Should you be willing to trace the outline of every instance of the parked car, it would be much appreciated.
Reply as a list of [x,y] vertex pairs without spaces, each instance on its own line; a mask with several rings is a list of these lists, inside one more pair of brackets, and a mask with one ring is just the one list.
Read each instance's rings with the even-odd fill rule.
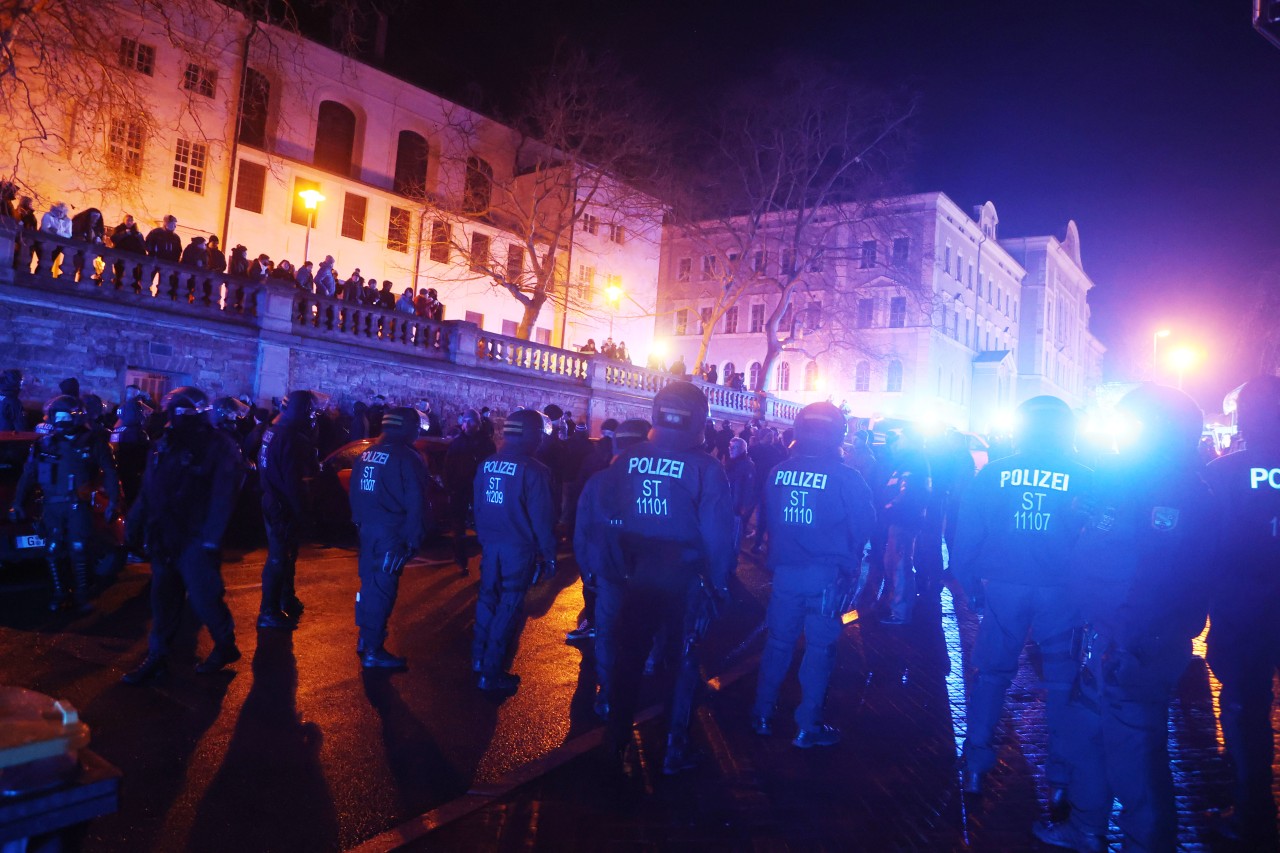
[[[375,443],[376,439],[363,439],[348,443],[334,451],[322,461],[319,474],[312,485],[312,498],[317,520],[317,528],[328,538],[340,538],[352,535],[354,531],[348,498],[352,471],[361,454]],[[446,531],[449,525],[449,498],[443,481],[444,457],[450,441],[444,438],[421,436],[414,442],[414,446],[426,463],[431,476],[428,485],[428,501],[426,509],[429,524],[439,533]]]

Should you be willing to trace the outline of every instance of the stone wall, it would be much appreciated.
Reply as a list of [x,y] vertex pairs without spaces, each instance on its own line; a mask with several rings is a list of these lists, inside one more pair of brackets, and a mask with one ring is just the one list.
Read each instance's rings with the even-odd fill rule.
[[[675,377],[643,368],[486,332],[467,322],[439,322],[323,299],[278,281],[256,282],[40,235],[44,250],[33,260],[31,232],[17,232],[0,221],[0,369],[17,367],[25,374],[24,405],[36,409],[56,393],[61,379],[76,376],[84,393],[95,393],[109,402],[121,400],[131,371],[154,373],[168,387],[191,383],[215,396],[248,394],[263,405],[297,387],[325,391],[343,408],[381,393],[392,404],[416,405],[425,399],[447,422],[463,409],[489,406],[500,416],[520,406],[542,408],[551,402],[588,420],[593,428],[606,418],[648,417],[654,393]],[[713,416],[740,422],[759,414],[772,424],[790,424],[798,407],[790,402],[705,385]],[[63,263],[52,264],[52,247],[63,248]]]

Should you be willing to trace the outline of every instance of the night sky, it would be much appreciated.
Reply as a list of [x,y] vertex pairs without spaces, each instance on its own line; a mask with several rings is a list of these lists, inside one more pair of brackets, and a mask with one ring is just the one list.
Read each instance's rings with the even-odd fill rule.
[[393,25],[388,61],[396,72],[444,94],[495,108],[509,102],[530,70],[547,64],[558,38],[617,55],[681,121],[691,122],[734,81],[770,66],[776,56],[800,54],[844,62],[858,79],[920,93],[919,150],[905,190],[943,190],[966,209],[990,199],[1000,212],[1002,237],[1051,233],[1062,237],[1068,218],[1078,222],[1086,270],[1097,285],[1091,296],[1094,331],[1108,347],[1107,378],[1141,376],[1155,327],[1174,330],[1162,347],[1185,343],[1204,347],[1208,361],[1186,383],[1206,410],[1219,411],[1222,393],[1247,378],[1234,331],[1248,302],[1247,290],[1265,268],[1280,268],[1280,53],[1250,27],[1251,0],[1196,0],[1073,2],[780,2],[746,0],[652,0],[633,4],[592,2],[448,3],[410,0]]

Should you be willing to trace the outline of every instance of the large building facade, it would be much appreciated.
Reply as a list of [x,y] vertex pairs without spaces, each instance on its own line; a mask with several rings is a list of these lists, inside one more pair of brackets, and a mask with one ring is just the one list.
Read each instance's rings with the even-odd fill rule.
[[[213,0],[177,0],[158,18],[136,14],[151,5],[106,4],[101,45],[63,45],[59,68],[42,67],[31,41],[17,41],[21,84],[36,93],[34,109],[11,108],[0,137],[15,157],[9,177],[37,200],[37,216],[58,199],[77,209],[101,208],[109,229],[127,213],[136,217],[144,232],[174,214],[184,243],[193,235],[219,235],[227,252],[237,244],[295,265],[333,255],[340,279],[358,269],[363,277],[394,282],[394,289],[435,287],[446,304],[446,318],[472,320],[490,332],[514,334],[524,308],[502,283],[532,280],[539,237],[529,237],[527,201],[546,186],[539,165],[556,160],[504,125],[289,31],[251,20]],[[553,255],[555,284],[529,336],[542,343],[571,347],[612,334],[644,357],[652,336],[660,237],[660,207],[631,205],[624,211],[596,186],[592,202],[574,198],[581,216]],[[121,102],[95,111],[80,108],[70,93],[74,74],[118,80],[108,95]],[[309,212],[298,193],[313,188],[324,198]],[[95,62],[72,63],[77,50],[96,49]],[[36,20],[26,32],[65,32]],[[554,230],[554,224],[538,222],[533,231]]]
[[[741,372],[747,385],[802,402],[829,399],[860,417],[932,421],[981,432],[999,429],[1019,402],[1040,393],[1056,393],[1074,407],[1085,407],[1100,376],[1101,345],[1089,334],[1086,295],[1091,285],[1080,264],[1078,235],[1073,222],[1064,241],[1051,237],[1001,241],[995,207],[988,201],[970,216],[943,193],[927,193],[878,201],[834,234],[842,248],[796,292],[791,308],[807,327],[760,382],[765,343],[764,320],[778,303],[778,270],[764,266],[734,307],[724,314],[710,338],[704,363],[716,366],[719,377]],[[657,336],[692,369],[721,284],[705,272],[714,266],[704,238],[670,227],[663,242]]]

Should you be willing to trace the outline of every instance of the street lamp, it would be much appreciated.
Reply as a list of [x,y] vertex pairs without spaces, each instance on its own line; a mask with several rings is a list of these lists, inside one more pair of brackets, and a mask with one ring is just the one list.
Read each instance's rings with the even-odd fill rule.
[[319,203],[326,199],[317,189],[307,189],[299,192],[299,197],[303,200],[305,209],[308,211],[306,237],[304,243],[304,265],[309,259],[309,239],[314,222],[315,212]]
[[624,294],[622,288],[616,284],[612,283],[605,288],[605,296],[607,301],[611,307],[609,336],[612,340],[613,330],[614,316],[619,308],[621,300]]
[[1152,379],[1153,381],[1157,379],[1158,367],[1158,351],[1159,341],[1161,338],[1168,337],[1172,332],[1168,329],[1160,329],[1153,333],[1153,356]]
[[1195,365],[1199,359],[1198,353],[1193,349],[1186,347],[1179,347],[1170,352],[1169,360],[1172,367],[1177,371],[1178,381],[1177,387],[1182,390],[1185,371]]

